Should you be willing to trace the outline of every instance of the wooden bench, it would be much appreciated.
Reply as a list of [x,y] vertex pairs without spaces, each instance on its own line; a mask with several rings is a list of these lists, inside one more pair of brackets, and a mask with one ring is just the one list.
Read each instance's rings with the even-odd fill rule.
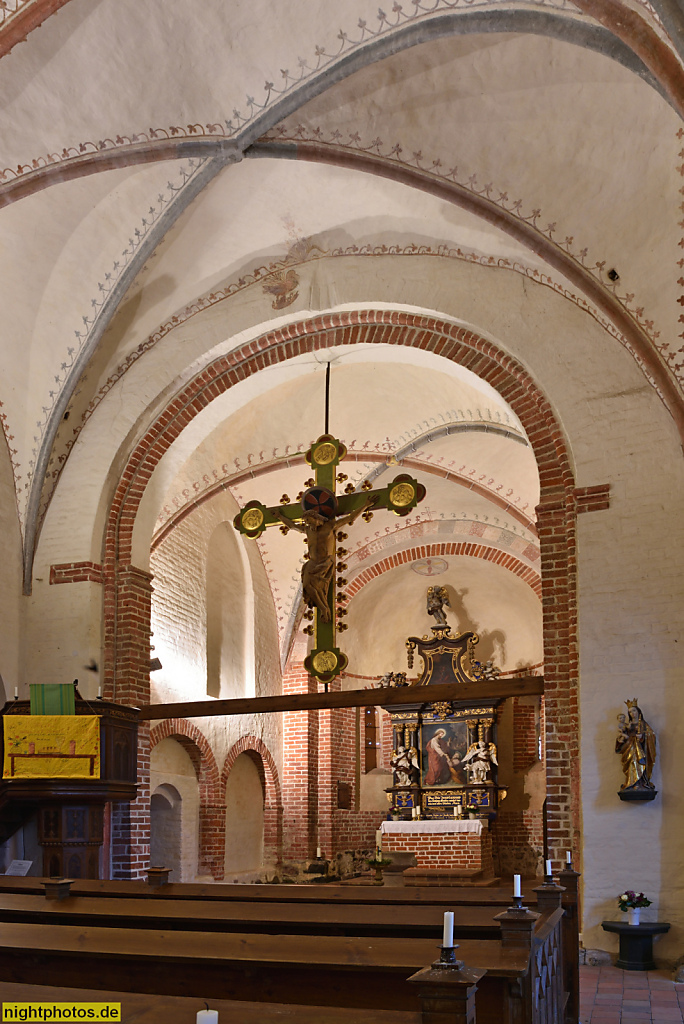
[[[0,922],[41,923],[103,927],[140,928],[214,932],[249,932],[264,934],[295,934],[382,937],[429,938],[438,944],[442,936],[443,908],[435,906],[378,905],[293,903],[258,901],[209,902],[158,898],[150,901],[126,898],[107,900],[78,895],[58,900],[46,900],[44,895],[0,893]],[[462,938],[500,939],[500,928],[494,917],[498,907],[455,907],[455,931]]]
[[[44,985],[7,983],[0,982],[0,1003],[19,1002],[60,1002],[72,1004],[76,1002],[112,1002],[120,1004],[123,1024],[191,1024],[198,1010],[204,1009],[204,1000],[191,997],[164,996],[142,993],[57,987]],[[298,1005],[239,1001],[211,1000],[209,1005],[219,1013],[219,1024],[318,1024],[370,1024],[368,1010]],[[422,1024],[418,1012],[374,1010],[371,1024]]]
[[[5,923],[0,924],[0,980],[31,984],[39,977],[43,983],[76,985],[86,979],[91,987],[204,998],[393,1010],[420,1010],[417,994],[406,980],[437,958],[436,942],[429,939],[382,938],[370,939],[329,936],[264,935],[249,933],[212,933]],[[481,1024],[501,1024],[500,1006],[510,1000],[510,982],[519,983],[529,970],[529,949],[504,948],[499,941],[466,940],[460,944],[459,953],[470,966],[487,966],[486,984],[482,985],[478,1007]]]
[[[98,987],[122,988],[122,976],[130,990],[228,999],[336,1006],[417,1013],[419,997],[407,978],[436,959],[444,908],[454,909],[458,955],[469,967],[487,970],[476,995],[479,1024],[510,1021],[577,1022],[577,874],[562,873],[571,884],[563,895],[566,914],[558,906],[559,893],[537,891],[542,917],[520,946],[498,937],[494,915],[511,902],[506,889],[484,891],[326,886],[167,885],[152,890],[144,883],[75,881],[72,896],[62,901],[46,901],[40,879],[1,879],[0,886],[0,978],[28,983],[37,977],[54,984],[98,976]],[[541,991],[543,1006],[553,1003],[552,1016],[526,1016]]]

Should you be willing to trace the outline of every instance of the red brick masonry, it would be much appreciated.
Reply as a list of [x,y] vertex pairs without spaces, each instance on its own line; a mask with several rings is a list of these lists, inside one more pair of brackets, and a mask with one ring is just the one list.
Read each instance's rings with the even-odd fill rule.
[[434,833],[383,833],[382,840],[383,852],[410,852],[415,853],[418,867],[475,870],[483,871],[486,875],[493,875],[492,840],[490,831],[485,828],[480,835],[474,832]]

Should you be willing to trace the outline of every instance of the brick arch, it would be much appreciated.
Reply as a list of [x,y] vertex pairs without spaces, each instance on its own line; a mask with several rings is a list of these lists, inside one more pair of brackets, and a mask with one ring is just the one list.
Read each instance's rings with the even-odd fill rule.
[[225,802],[220,785],[218,766],[212,750],[205,736],[194,724],[183,719],[167,719],[155,726],[150,733],[150,751],[163,739],[170,738],[179,743],[188,754],[193,764],[198,781],[199,799],[198,874],[210,874],[217,882],[223,878],[222,852],[224,844],[225,822],[224,808]]
[[463,555],[482,559],[502,566],[523,580],[541,600],[542,594],[542,582],[539,573],[508,552],[480,543],[470,542],[449,542],[426,544],[395,552],[362,570],[346,587],[345,591],[350,598],[354,597],[372,580],[402,564],[408,563],[422,558],[449,555]]
[[189,755],[197,776],[201,801],[214,802],[220,798],[219,771],[213,752],[204,734],[192,723],[184,719],[167,719],[152,728],[150,734],[150,752],[163,738],[171,738],[177,741]]
[[279,866],[282,861],[283,839],[283,806],[281,785],[276,764],[268,748],[261,739],[252,735],[242,737],[232,746],[225,759],[220,778],[221,791],[225,796],[225,790],[229,775],[238,757],[242,754],[248,755],[259,772],[264,794],[264,851],[266,859]]
[[399,345],[431,351],[470,370],[493,386],[513,409],[525,429],[536,456],[542,488],[572,487],[573,476],[564,439],[549,402],[521,363],[472,330],[427,315],[371,310],[322,315],[269,332],[214,361],[185,386],[164,409],[130,455],[110,506],[105,539],[105,564],[129,562],[135,516],[147,484],[156,465],[186,426],[217,397],[256,372],[302,354],[335,346],[361,343]]
[[520,419],[535,454],[540,478],[540,504],[537,509],[542,574],[544,651],[547,704],[547,765],[557,784],[547,798],[550,855],[559,859],[562,851],[574,845],[579,827],[579,784],[578,673],[575,546],[577,499],[567,445],[550,403],[523,364],[471,329],[435,317],[398,311],[369,309],[319,315],[269,332],[212,362],[175,395],[131,452],[115,490],[108,513],[104,541],[104,694],[133,704],[149,702],[149,634],[151,591],[149,574],[131,565],[133,532],[140,503],[154,468],[186,426],[219,395],[261,370],[300,355],[338,345],[369,344],[400,345],[430,351],[467,368],[494,387]]

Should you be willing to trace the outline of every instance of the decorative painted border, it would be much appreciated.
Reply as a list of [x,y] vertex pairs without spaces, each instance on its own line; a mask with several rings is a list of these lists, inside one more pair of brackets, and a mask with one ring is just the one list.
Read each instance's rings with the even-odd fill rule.
[[[202,505],[226,489],[234,489],[244,482],[265,474],[294,466],[305,466],[305,445],[300,450],[294,455],[266,461],[262,459],[264,452],[260,452],[259,462],[248,462],[249,468],[230,474],[226,462],[221,467],[222,477],[215,468],[212,473],[213,480],[205,473],[202,483],[195,481],[191,488],[185,488],[181,496],[175,495],[172,501],[177,507],[173,511],[168,505],[164,506],[157,521],[150,549],[155,550],[181,521]],[[512,498],[513,490],[509,489],[505,496],[500,495],[503,485],[492,488],[493,477],[484,485],[485,473],[478,480],[474,479],[477,470],[473,468],[464,474],[465,464],[454,471],[455,459],[446,467],[442,466],[445,457],[440,457],[435,464],[420,459],[417,451],[415,458],[399,460],[398,464],[448,479],[479,494],[513,517],[527,530],[536,533],[533,519],[526,514],[527,504],[520,506],[521,497]],[[387,466],[387,455],[382,451],[369,449],[355,450],[353,441],[347,444],[347,459],[371,463],[376,462]],[[241,503],[243,497],[236,492],[236,500]]]
[[70,0],[2,0],[0,7],[0,58],[8,54],[17,43],[24,41],[33,30],[39,26],[66,4]]
[[[522,209],[522,200],[510,200],[506,192],[496,192],[491,182],[480,186],[475,174],[465,180],[456,167],[441,174],[441,160],[425,161],[421,152],[413,153],[410,160],[402,160],[402,147],[397,143],[389,152],[383,152],[384,143],[378,138],[365,146],[357,133],[350,134],[348,143],[340,144],[340,132],[331,132],[328,142],[322,129],[313,129],[309,134],[301,125],[289,136],[287,126],[281,125],[264,136],[267,145],[270,138],[299,145],[303,138],[313,141],[318,149],[325,148],[340,153],[349,152],[397,163],[438,181],[449,182],[473,196],[493,204],[517,221],[540,235],[584,272],[589,273],[615,301],[644,337],[644,345],[649,343],[654,357],[637,350],[639,335],[633,345],[609,317],[603,316],[585,298],[561,286],[545,273],[514,261],[485,257],[481,254],[442,246],[434,250],[423,247],[406,247],[400,252],[405,255],[426,254],[452,257],[516,270],[564,295],[586,311],[628,350],[681,427],[676,411],[681,402],[681,380],[675,378],[677,385],[665,378],[658,381],[646,363],[659,354],[668,363],[677,367],[676,356],[666,344],[661,350],[657,343],[660,333],[654,329],[653,321],[645,318],[643,307],[632,308],[634,294],[618,295],[616,284],[604,273],[606,260],[587,265],[587,249],[574,251],[574,238],[568,235],[562,243],[555,240],[556,224],[550,222],[544,230],[537,225],[542,212],[536,208],[526,215]],[[86,421],[114,384],[138,358],[170,330],[199,311],[222,300],[235,292],[284,269],[307,261],[304,257],[319,259],[328,254],[307,239],[294,245],[284,260],[254,270],[252,274],[221,290],[207,294],[174,316],[130,354],[94,398],[85,412],[82,423]],[[61,455],[52,450],[52,478],[38,510],[36,528],[40,527],[65,462],[83,424],[73,432]],[[333,250],[330,255],[349,255],[356,251],[363,255],[395,254],[392,246],[359,247],[351,246],[344,250]],[[29,487],[33,470],[32,465],[25,489]],[[46,428],[38,424],[40,438]],[[49,392],[54,406],[54,392]],[[676,386],[676,398],[671,391]]]
[[[422,151],[411,151],[410,157],[404,158],[404,148],[399,142],[388,148],[379,136],[365,144],[357,132],[348,133],[348,141],[342,142],[344,136],[338,130],[308,129],[300,124],[293,130],[289,125],[278,125],[264,135],[261,141],[272,141],[298,143],[310,143],[338,151],[370,155],[406,168],[414,169],[437,179],[455,184],[475,196],[484,198],[542,235],[584,270],[589,272],[620,304],[656,347],[661,332],[655,329],[653,320],[646,317],[644,307],[634,305],[635,293],[618,294],[618,284],[608,276],[607,260],[587,263],[588,248],[576,248],[574,236],[566,236],[562,241],[556,237],[557,222],[548,222],[544,228],[539,224],[544,222],[541,209],[536,208],[527,213],[523,211],[523,200],[510,198],[507,191],[501,191],[490,182],[480,183],[476,174],[464,175],[456,165],[445,171],[441,159],[425,157]],[[494,258],[489,256],[489,262],[494,264]]]
[[[682,67],[671,48],[671,41],[658,14],[647,0],[636,0],[655,22],[665,38],[661,38],[639,13],[613,0],[534,0],[517,3],[514,8],[502,8],[498,0],[435,0],[431,5],[412,0],[414,14],[407,14],[396,0],[392,8],[393,22],[381,8],[377,11],[378,29],[369,26],[367,19],[359,19],[356,28],[361,34],[355,39],[341,29],[337,35],[340,45],[334,53],[317,44],[311,59],[297,58],[298,71],[292,76],[288,69],[280,69],[283,87],[277,88],[274,82],[264,81],[265,100],[262,104],[249,94],[246,98],[247,115],[234,108],[232,120],[155,128],[98,140],[82,142],[76,147],[65,146],[61,151],[33,158],[30,162],[0,170],[0,206],[48,185],[53,181],[37,181],[34,188],[19,188],[12,197],[2,187],[2,181],[11,184],[25,176],[39,176],[56,165],[68,163],[77,165],[61,169],[53,180],[63,180],[121,164],[130,165],[151,160],[214,155],[217,142],[234,142],[238,134],[242,134],[245,144],[232,150],[234,160],[259,135],[259,121],[266,127],[266,111],[277,104],[284,108],[280,116],[286,116],[294,106],[294,93],[316,77],[336,77],[335,66],[353,69],[358,55],[372,45],[385,47],[388,53],[377,53],[377,60],[392,52],[391,34],[405,37],[405,33],[425,24],[426,38],[431,38],[430,22],[439,27],[451,12],[493,11],[500,10],[510,18],[521,14],[534,16],[536,11],[563,12],[583,16],[603,27],[609,34],[603,44],[594,48],[616,59],[621,58],[608,52],[610,35],[643,67],[643,72],[629,61],[623,63],[642,77],[651,76],[681,114]],[[123,162],[107,155],[122,149],[132,150]],[[88,167],[95,161],[99,164],[97,168]],[[514,31],[525,31],[522,24]],[[273,119],[279,119],[277,108]]]
[[386,572],[420,558],[443,556],[464,556],[482,559],[501,566],[520,578],[531,588],[540,600],[542,596],[542,586],[540,573],[526,565],[515,556],[485,544],[472,542],[444,542],[440,543],[427,543],[399,551],[361,570],[346,586],[345,592],[351,601],[366,586]]
[[40,445],[57,398],[65,384],[80,352],[87,343],[108,297],[114,290],[123,273],[136,256],[141,246],[162,216],[166,208],[183,190],[203,166],[203,161],[190,160],[186,165],[179,168],[179,179],[176,183],[169,181],[165,190],[157,195],[157,205],[149,207],[147,215],[141,219],[140,226],[133,229],[126,248],[121,252],[121,258],[114,261],[110,271],[103,273],[103,280],[98,282],[98,294],[91,299],[89,313],[82,316],[82,328],[74,330],[75,344],[67,347],[66,356],[62,362],[58,373],[54,376],[55,388],[49,390],[47,403],[42,407],[43,418],[34,424],[38,433],[35,438],[36,446],[32,451],[33,458],[28,462],[27,479],[24,490],[29,489]]

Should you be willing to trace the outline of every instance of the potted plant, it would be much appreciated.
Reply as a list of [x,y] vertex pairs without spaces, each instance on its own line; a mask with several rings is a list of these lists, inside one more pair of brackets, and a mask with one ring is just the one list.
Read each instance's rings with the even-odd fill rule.
[[647,907],[651,905],[651,901],[645,896],[643,892],[638,893],[632,890],[625,890],[618,898],[619,909],[623,912],[628,912],[628,924],[637,926],[640,922],[640,912],[642,907]]

